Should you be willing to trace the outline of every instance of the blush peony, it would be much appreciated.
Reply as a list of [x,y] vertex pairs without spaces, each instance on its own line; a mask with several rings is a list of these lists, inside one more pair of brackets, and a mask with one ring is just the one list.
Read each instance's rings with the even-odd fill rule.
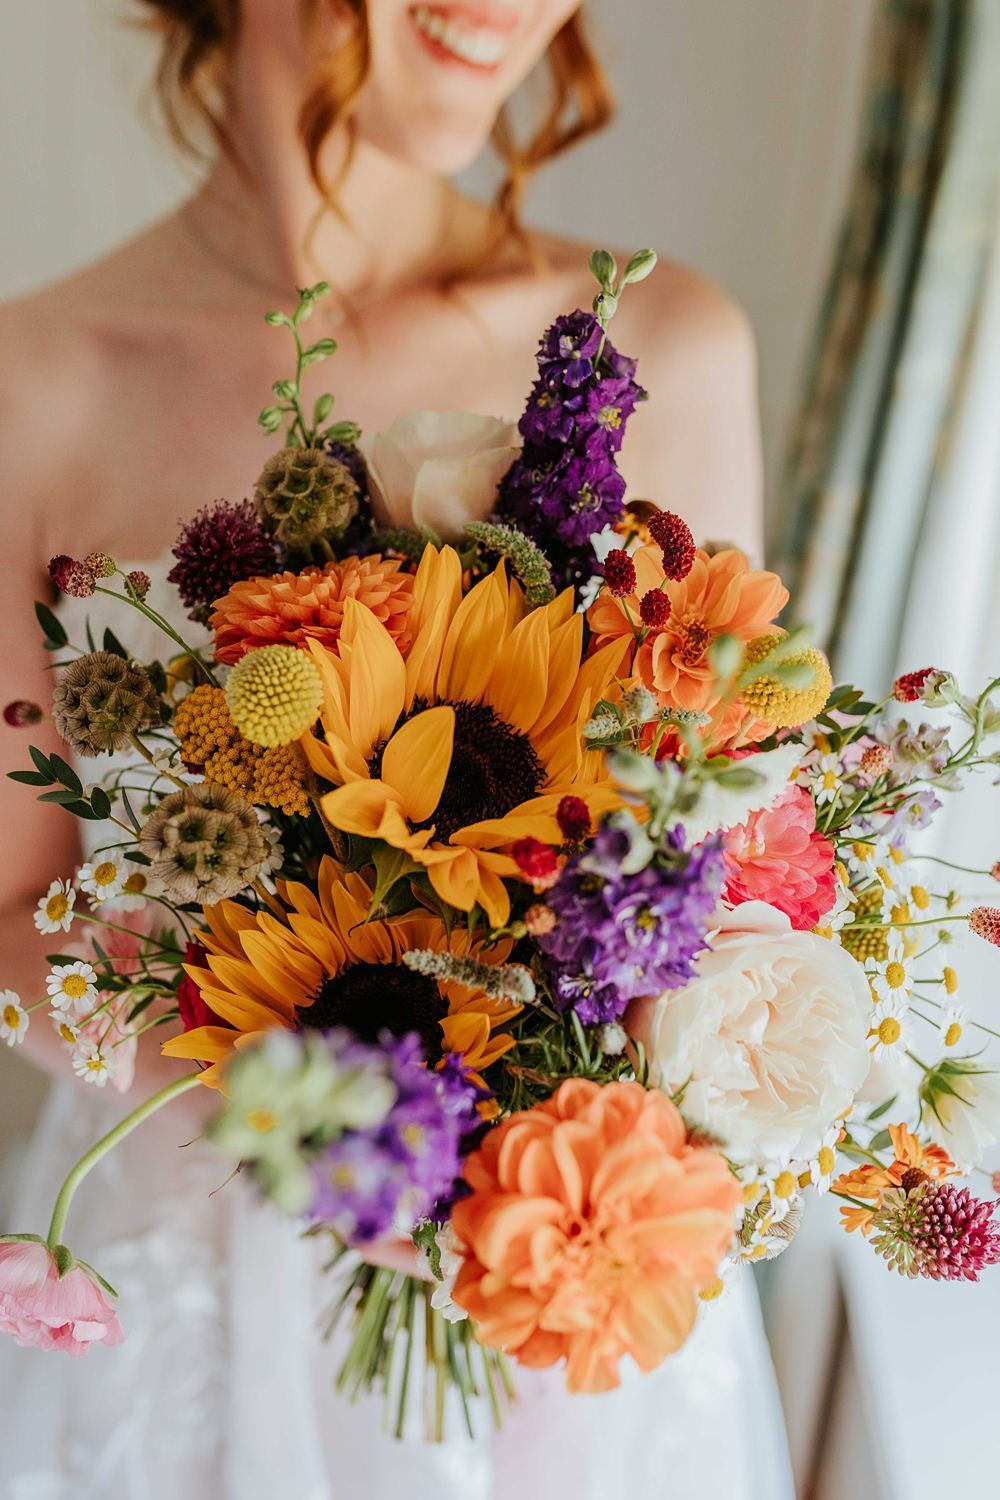
[[832,843],[816,830],[816,812],[814,800],[804,788],[790,786],[770,807],[754,812],[745,823],[726,831],[724,856],[728,874],[723,895],[734,905],[757,900],[766,902],[788,916],[794,929],[810,931],[834,904],[836,892],[835,853]]
[[668,1092],[684,1087],[683,1110],[690,1123],[712,1134],[733,1159],[744,1164],[808,1160],[818,1151],[830,1127],[847,1110],[866,1077],[870,1061],[866,1043],[871,997],[863,970],[843,948],[812,934],[793,930],[787,915],[764,903],[752,900],[722,915],[709,949],[696,960],[697,977],[684,988],[633,1002],[626,1016],[626,1030],[648,1052],[651,1081]]
[[124,1337],[110,1294],[89,1269],[76,1262],[61,1276],[55,1257],[43,1241],[27,1237],[22,1240],[0,1240],[0,1332],[12,1336],[19,1346],[61,1351],[76,1357],[87,1353],[94,1343],[121,1344]]
[[510,1117],[490,1132],[465,1165],[471,1194],[456,1205],[452,1222],[466,1257],[454,1284],[453,1300],[475,1320],[480,1341],[504,1349],[528,1367],[548,1367],[565,1358],[569,1391],[597,1392],[618,1386],[620,1359],[629,1354],[643,1371],[651,1370],[684,1342],[693,1327],[699,1292],[713,1282],[730,1239],[741,1193],[723,1158],[712,1150],[690,1147],[681,1114],[665,1096],[628,1080],[600,1086],[587,1080],[568,1080],[546,1102]]

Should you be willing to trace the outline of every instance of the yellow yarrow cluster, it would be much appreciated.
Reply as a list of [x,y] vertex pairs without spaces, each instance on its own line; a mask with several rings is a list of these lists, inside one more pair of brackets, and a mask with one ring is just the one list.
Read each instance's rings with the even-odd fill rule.
[[[783,658],[782,665],[803,665],[812,669],[812,679],[807,687],[796,688],[783,685],[775,676],[765,673],[754,679],[741,692],[743,702],[756,718],[777,728],[794,728],[806,723],[822,711],[832,690],[832,677],[826,657],[817,647],[804,647]],[[752,640],[746,648],[745,666],[751,666],[764,660],[783,639],[779,634],[768,634]]]
[[[845,927],[840,934],[841,945],[859,962],[863,963],[867,958],[884,963],[888,957],[889,927],[880,924],[861,927]],[[882,907],[883,893],[877,885],[868,890],[857,894],[852,901],[852,922],[860,922],[880,912]]]
[[226,699],[234,724],[253,744],[270,747],[285,746],[298,739],[314,725],[318,716],[322,697],[320,674],[308,655],[294,647],[274,644],[249,651],[234,667],[226,687]]
[[250,743],[233,724],[223,689],[204,685],[195,689],[179,706],[175,713],[174,726],[185,763],[203,767],[205,780],[240,793],[253,804],[275,808],[289,815],[307,815],[310,805],[306,787],[307,767],[296,746],[265,748]]

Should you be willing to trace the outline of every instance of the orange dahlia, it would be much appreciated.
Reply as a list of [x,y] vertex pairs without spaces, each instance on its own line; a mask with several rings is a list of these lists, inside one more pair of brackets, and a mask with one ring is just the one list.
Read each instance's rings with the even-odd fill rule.
[[374,554],[361,558],[354,556],[319,567],[238,582],[215,604],[210,623],[215,635],[217,660],[231,664],[256,647],[277,643],[300,646],[313,639],[332,650],[336,650],[347,598],[365,605],[384,627],[403,654],[409,648],[407,621],[413,598],[412,580],[397,562]]
[[768,632],[790,596],[775,573],[752,569],[744,554],[733,547],[711,555],[699,548],[691,570],[682,580],[665,579],[659,548],[646,545],[631,555],[636,572],[635,592],[619,599],[603,588],[587,616],[598,644],[622,638],[633,640],[644,629],[640,603],[647,592],[662,589],[671,607],[661,627],[647,630],[634,653],[631,670],[659,697],[663,706],[709,712],[719,701],[718,682],[709,662],[709,648],[720,635],[734,636],[744,644]]
[[620,1358],[630,1354],[643,1371],[651,1370],[685,1341],[694,1323],[699,1292],[717,1280],[719,1264],[731,1238],[741,1190],[721,1155],[690,1144],[679,1111],[665,1095],[628,1080],[600,1086],[586,1080],[568,1080],[545,1102],[501,1122],[467,1160],[465,1173],[471,1192],[453,1210],[453,1224],[466,1254],[455,1284],[454,1299],[476,1321],[479,1340],[510,1353],[526,1366],[548,1367],[565,1358],[569,1391],[598,1392],[618,1386]]

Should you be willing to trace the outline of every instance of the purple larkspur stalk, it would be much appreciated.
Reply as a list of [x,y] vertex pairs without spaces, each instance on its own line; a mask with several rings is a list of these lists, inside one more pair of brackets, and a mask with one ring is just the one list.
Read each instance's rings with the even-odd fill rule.
[[633,997],[680,987],[693,977],[693,961],[705,946],[705,936],[723,882],[724,860],[720,843],[710,840],[685,853],[678,838],[641,870],[624,873],[632,849],[629,828],[612,818],[604,823],[590,850],[569,860],[557,884],[546,894],[546,902],[557,918],[551,931],[537,938],[552,978],[557,1002],[575,1010],[584,1024],[603,1024],[619,1019]]
[[384,1032],[377,1047],[352,1044],[369,1059],[369,1065],[384,1070],[396,1087],[397,1097],[386,1118],[376,1127],[346,1132],[326,1148],[311,1166],[314,1188],[309,1217],[331,1225],[346,1239],[364,1244],[392,1232],[403,1232],[425,1218],[441,1216],[455,1196],[469,1137],[480,1123],[475,1104],[484,1095],[467,1077],[459,1057],[451,1057],[436,1071],[426,1067],[419,1038],[413,1033],[398,1039]]
[[582,582],[596,571],[597,563],[590,539],[622,516],[626,486],[616,466],[628,419],[645,393],[634,379],[635,362],[620,355],[606,339],[595,316],[580,310],[558,319],[542,338],[537,357],[539,372],[519,425],[525,448],[502,482],[498,515],[522,529],[538,543],[563,581]]

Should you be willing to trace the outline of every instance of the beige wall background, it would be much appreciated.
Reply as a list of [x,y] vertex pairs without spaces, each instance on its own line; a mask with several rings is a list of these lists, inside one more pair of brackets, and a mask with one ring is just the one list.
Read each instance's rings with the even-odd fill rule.
[[[762,407],[773,512],[778,496],[779,456],[844,194],[864,80],[865,48],[876,0],[593,0],[591,8],[622,107],[615,127],[550,170],[535,189],[533,217],[593,243],[653,244],[665,254],[692,263],[725,284],[745,304],[757,330],[761,355]],[[150,41],[125,18],[136,13],[126,0],[36,0],[6,7],[0,30],[0,298],[12,298],[98,255],[173,205],[190,183],[159,136],[149,99]],[[0,1048],[0,1199],[41,1100],[42,1084],[15,1055]],[[474,186],[488,182],[487,166],[470,174]],[[1,500],[13,512],[16,496]]]

